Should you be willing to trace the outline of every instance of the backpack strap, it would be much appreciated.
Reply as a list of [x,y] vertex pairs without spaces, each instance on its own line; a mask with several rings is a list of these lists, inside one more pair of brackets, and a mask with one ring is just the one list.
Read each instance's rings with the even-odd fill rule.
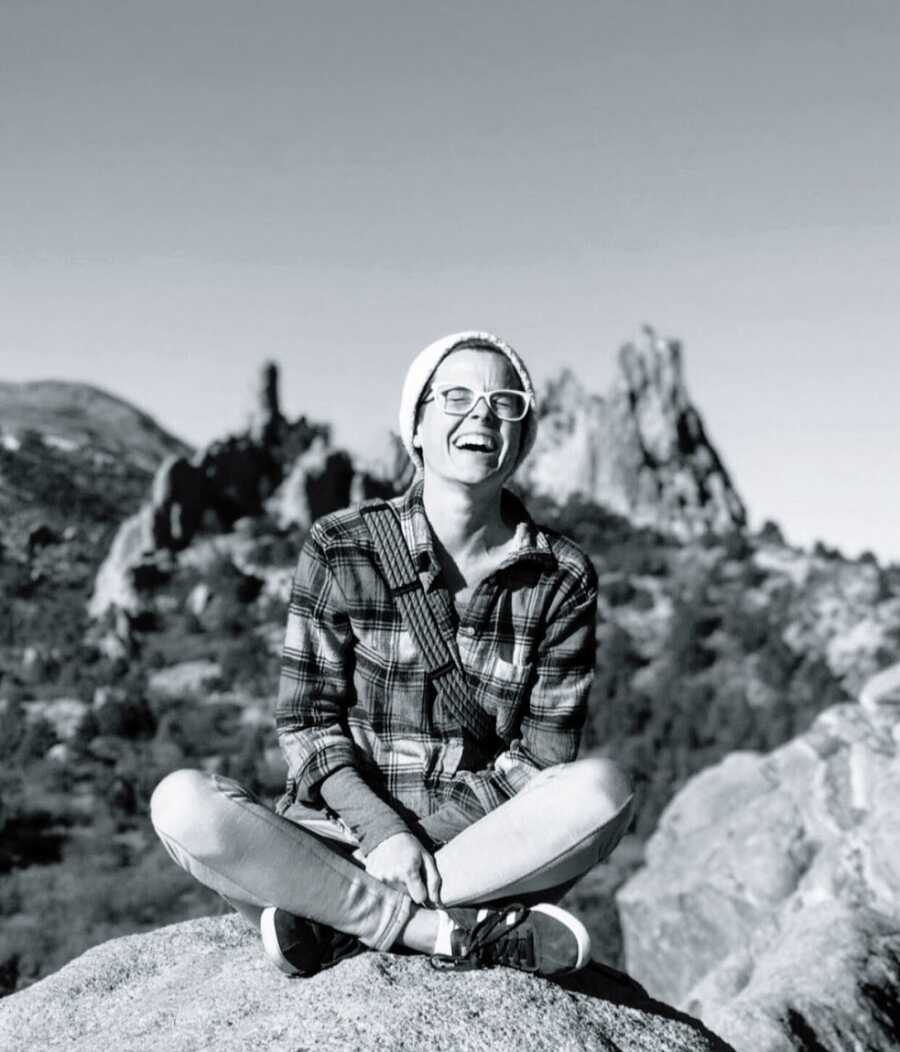
[[435,683],[442,700],[461,725],[478,739],[484,740],[496,732],[489,714],[472,700],[465,674],[458,657],[454,640],[447,639],[428,601],[395,513],[385,501],[370,501],[360,507],[360,515],[375,545],[387,582],[403,623],[416,643],[428,677]]

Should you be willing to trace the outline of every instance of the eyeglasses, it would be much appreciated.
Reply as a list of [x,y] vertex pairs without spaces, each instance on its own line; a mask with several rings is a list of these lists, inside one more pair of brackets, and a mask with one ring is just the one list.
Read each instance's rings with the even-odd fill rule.
[[422,400],[422,405],[434,399],[444,413],[453,416],[465,416],[472,410],[479,400],[483,399],[492,412],[501,420],[513,422],[522,420],[532,406],[532,396],[523,391],[508,389],[484,390],[476,391],[467,386],[453,383],[441,383],[433,386]]

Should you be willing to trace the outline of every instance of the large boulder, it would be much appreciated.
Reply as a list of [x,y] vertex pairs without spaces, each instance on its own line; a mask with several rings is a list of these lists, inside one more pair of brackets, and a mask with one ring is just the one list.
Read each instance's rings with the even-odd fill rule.
[[452,974],[432,969],[425,958],[368,952],[309,979],[292,980],[280,975],[262,955],[258,937],[234,916],[190,921],[145,934],[113,940],[82,955],[59,972],[0,1002],[0,1048],[14,1052],[39,1048],[89,1052],[111,1049],[127,1052],[193,1052],[198,1049],[242,1052],[314,1049],[318,1052],[425,1050],[434,1052],[603,1050],[609,1052],[728,1052],[728,1047],[695,1020],[636,994],[634,990],[601,972],[568,988],[507,969]]
[[681,346],[675,341],[660,338],[647,326],[638,342],[626,344],[619,353],[617,374],[610,392],[604,397],[588,393],[568,370],[548,385],[539,402],[540,428],[535,448],[522,467],[519,477],[526,488],[561,502],[578,493],[640,524],[660,528],[685,539],[708,531],[725,532],[746,526],[746,511],[726,469],[707,434],[699,412],[689,398],[683,376]]
[[807,732],[769,754],[735,753],[690,781],[669,805],[646,849],[646,864],[618,894],[628,969],[654,994],[698,1014],[725,1037],[755,1052],[786,1052],[797,1047],[837,1052],[856,1047],[878,1052],[896,1049],[900,1033],[900,674],[895,667],[872,680],[862,692],[861,704],[838,705],[822,713]]

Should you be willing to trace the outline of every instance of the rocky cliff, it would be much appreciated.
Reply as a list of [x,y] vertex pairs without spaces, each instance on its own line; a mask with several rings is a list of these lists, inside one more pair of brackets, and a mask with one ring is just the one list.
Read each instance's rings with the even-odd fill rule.
[[708,531],[722,532],[746,525],[746,510],[718,453],[706,433],[700,413],[690,399],[685,385],[680,343],[658,337],[652,329],[646,326],[640,339],[620,348],[617,373],[611,390],[603,397],[588,393],[569,370],[549,384],[539,400],[540,428],[535,448],[520,472],[526,488],[562,501],[577,493],[641,525],[649,525],[686,539]]
[[0,1002],[0,1047],[10,1052],[38,1049],[138,1052],[194,1052],[202,1048],[239,1052],[314,1049],[318,1052],[426,1050],[430,1052],[508,1052],[511,1048],[528,1052],[728,1052],[729,1047],[695,1020],[638,994],[633,986],[606,972],[593,972],[564,987],[508,969],[452,974],[433,970],[423,957],[403,957],[374,952],[358,956],[310,979],[290,981],[273,969],[261,953],[259,938],[234,917],[203,919],[113,941],[88,952],[51,977]]
[[760,1052],[788,1052],[796,1048],[840,1052],[856,1048],[879,1052],[897,1049],[900,1034],[900,665],[875,676],[862,691],[860,704],[836,706],[822,713],[807,732],[767,755],[737,752],[693,779],[673,800],[647,846],[645,866],[618,895],[629,969],[654,994],[699,1015],[738,1047]]

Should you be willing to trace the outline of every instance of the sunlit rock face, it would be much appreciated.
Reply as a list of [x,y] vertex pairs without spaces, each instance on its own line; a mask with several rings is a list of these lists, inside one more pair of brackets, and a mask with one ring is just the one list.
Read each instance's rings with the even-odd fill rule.
[[510,1049],[532,1052],[584,1049],[615,1049],[621,1052],[734,1052],[698,1021],[652,1001],[603,972],[582,973],[564,986],[505,967],[450,976],[431,967],[424,956],[366,952],[307,979],[291,980],[276,971],[263,954],[258,933],[233,916],[196,920],[104,943],[66,965],[61,971],[4,1000],[0,1016],[0,1047],[7,1049],[131,1049],[143,1052],[193,1052],[197,1050],[292,1052],[303,1047],[321,1052],[419,1050],[431,1052],[492,1052]]
[[609,393],[602,397],[588,393],[569,370],[550,383],[539,401],[540,425],[535,449],[521,469],[520,478],[527,489],[563,501],[575,494],[583,495],[640,524],[658,527],[685,539],[708,531],[723,532],[746,524],[746,510],[718,454],[706,434],[700,414],[690,400],[684,382],[680,344],[658,337],[651,328],[645,328],[639,341],[625,345],[619,352],[617,373]]
[[698,1014],[729,1041],[757,1052],[780,1052],[799,1047],[837,1052],[854,1047],[886,1052],[897,1047],[900,1008],[900,670],[897,665],[873,678],[862,690],[860,703],[836,706],[823,712],[807,732],[769,754],[736,753],[692,779],[669,805],[647,847],[646,866],[625,885],[618,895],[629,970],[654,994]]

